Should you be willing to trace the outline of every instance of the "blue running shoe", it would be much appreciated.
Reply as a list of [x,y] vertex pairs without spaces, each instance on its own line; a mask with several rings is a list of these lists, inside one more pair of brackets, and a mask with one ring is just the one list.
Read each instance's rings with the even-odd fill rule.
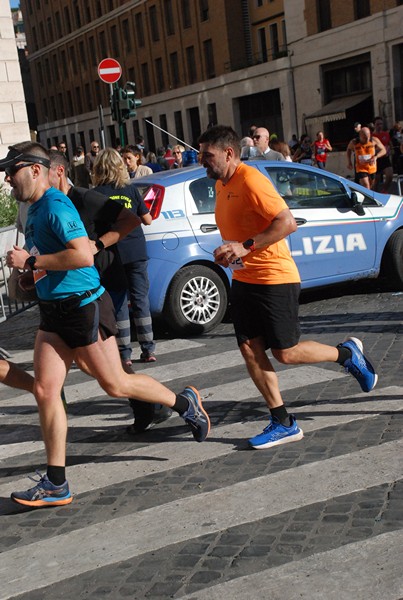
[[202,404],[201,398],[199,393],[193,386],[188,386],[178,395],[184,397],[188,400],[189,404],[188,410],[184,413],[181,416],[190,427],[192,431],[194,438],[197,442],[203,442],[206,438],[210,430],[210,419]]
[[363,344],[358,338],[351,337],[339,345],[342,347],[348,348],[352,353],[352,357],[346,360],[343,366],[347,372],[351,374],[358,382],[364,392],[369,392],[374,388],[378,380],[378,376],[369,360],[363,355]]
[[15,502],[26,506],[35,507],[45,507],[66,505],[72,502],[73,498],[70,493],[67,481],[59,487],[50,482],[46,474],[42,475],[38,470],[36,473],[39,477],[39,479],[29,476],[29,478],[38,484],[24,492],[13,492],[11,495],[11,499]]
[[276,418],[270,418],[270,424],[264,429],[262,433],[250,439],[249,440],[249,445],[256,449],[264,449],[300,440],[303,438],[303,431],[299,428],[295,419],[294,415],[289,415],[290,419],[290,427],[283,426]]

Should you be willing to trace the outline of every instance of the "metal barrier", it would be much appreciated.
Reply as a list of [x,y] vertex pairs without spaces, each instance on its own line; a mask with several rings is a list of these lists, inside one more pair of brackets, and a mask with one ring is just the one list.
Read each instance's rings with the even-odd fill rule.
[[24,235],[18,232],[16,226],[12,226],[0,229],[0,323],[4,321],[8,318],[25,310],[33,306],[37,302],[19,302],[10,300],[8,292],[8,279],[10,275],[10,270],[6,264],[6,257],[7,251],[11,249],[15,243],[23,247],[24,243]]

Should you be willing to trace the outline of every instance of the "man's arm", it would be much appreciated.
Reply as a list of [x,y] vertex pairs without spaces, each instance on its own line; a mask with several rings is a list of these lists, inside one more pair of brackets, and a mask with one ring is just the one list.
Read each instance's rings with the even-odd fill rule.
[[354,145],[353,141],[349,141],[351,142],[349,143],[346,151],[347,159],[347,168],[351,170],[353,168],[352,161],[352,156],[354,152]]
[[[290,210],[286,207],[276,216],[267,228],[260,233],[254,236],[254,242],[255,250],[263,249],[282,240],[297,229],[297,224]],[[232,242],[227,244],[223,244],[214,251],[215,262],[224,266],[226,266],[236,258],[245,256],[251,252],[243,247],[243,242]]]
[[[54,271],[64,271],[93,266],[94,262],[93,256],[88,237],[83,236],[74,239],[66,243],[66,249],[53,254],[37,255],[36,258],[35,269]],[[7,254],[7,266],[23,269],[30,269],[26,262],[30,255],[27,251],[15,245]]]
[[379,157],[385,156],[387,152],[385,147],[381,141],[377,137],[373,137],[373,140],[377,149],[378,149],[378,152],[376,152],[376,159],[381,158]]

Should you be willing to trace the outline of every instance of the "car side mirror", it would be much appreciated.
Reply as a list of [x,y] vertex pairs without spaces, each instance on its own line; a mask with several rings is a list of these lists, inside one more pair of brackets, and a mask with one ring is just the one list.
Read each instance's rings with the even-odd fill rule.
[[363,205],[364,199],[364,195],[353,191],[351,194],[351,207],[352,209],[356,214],[360,216],[364,216],[365,215],[365,211]]

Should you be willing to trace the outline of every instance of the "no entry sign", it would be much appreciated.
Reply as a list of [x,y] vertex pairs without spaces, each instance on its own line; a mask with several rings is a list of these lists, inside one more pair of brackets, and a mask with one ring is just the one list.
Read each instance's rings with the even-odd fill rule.
[[118,81],[122,74],[122,69],[120,63],[116,60],[112,58],[105,58],[99,63],[98,68],[98,73],[101,80],[106,83],[112,84]]

